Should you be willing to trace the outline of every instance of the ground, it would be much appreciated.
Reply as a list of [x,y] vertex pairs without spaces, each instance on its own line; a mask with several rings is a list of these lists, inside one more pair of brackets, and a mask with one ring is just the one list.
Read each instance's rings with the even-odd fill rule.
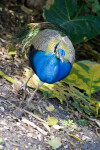
[[[98,125],[94,122],[88,121],[84,124],[78,125],[80,124],[75,123],[75,119],[79,120],[82,119],[84,120],[84,116],[80,115],[75,109],[73,112],[65,106],[61,104],[57,99],[44,99],[42,92],[37,92],[32,104],[28,109],[24,109],[20,107],[20,103],[26,98],[27,92],[25,95],[24,91],[18,91],[19,86],[16,85],[9,82],[5,78],[0,77],[0,149],[9,150],[49,150],[53,148],[48,144],[48,140],[54,138],[59,137],[61,141],[54,145],[61,143],[61,145],[57,150],[100,150],[100,139],[97,133]],[[14,45],[14,40],[10,40],[18,31],[26,24],[30,22],[36,22],[43,19],[42,15],[38,14],[30,15],[25,13],[21,8],[19,4],[11,2],[6,3],[5,1],[0,4],[0,19],[0,28],[1,32],[0,39],[0,71],[4,72],[7,76],[16,77],[19,81],[20,86],[23,81],[23,68],[28,68],[28,62],[23,59],[23,55],[21,52],[21,45]],[[87,43],[84,45],[77,45],[77,53],[76,60],[87,59],[96,60],[96,57],[92,57],[86,54],[81,50]],[[48,116],[56,118],[59,122],[57,127],[46,126],[46,123]],[[19,52],[14,56],[8,56],[8,45],[13,44]],[[51,106],[55,109],[52,111],[47,109],[48,106]],[[94,48],[96,44],[92,42],[97,40],[96,38],[91,42]],[[71,121],[74,120],[74,122],[70,123],[66,123],[66,119]],[[29,92],[34,92],[31,88]],[[69,107],[71,102],[69,98]],[[19,113],[22,112],[24,113]],[[100,127],[100,122],[99,125]]]

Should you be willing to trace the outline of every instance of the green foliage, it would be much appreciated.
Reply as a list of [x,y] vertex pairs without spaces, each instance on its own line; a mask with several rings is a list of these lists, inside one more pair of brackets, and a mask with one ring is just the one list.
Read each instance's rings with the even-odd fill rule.
[[8,54],[11,55],[15,55],[17,53],[17,49],[16,51],[15,47],[12,46],[14,45],[9,45]]
[[48,116],[48,119],[47,124],[51,126],[56,125],[58,123],[58,119],[57,119],[53,117]]
[[92,8],[92,11],[95,12],[100,18],[100,4],[98,0],[88,0],[89,4],[91,4]]
[[[40,89],[43,93],[45,97],[51,98],[55,98],[55,97],[59,99],[62,104],[64,100],[66,103],[66,97],[72,97],[73,101],[72,106],[76,109],[81,113],[84,111],[84,112],[88,114],[88,115],[93,114],[96,116],[98,116],[98,112],[100,109],[100,101],[96,100],[92,95],[97,92],[100,91],[100,64],[91,62],[89,61],[81,61],[79,62],[74,64],[74,65],[70,74],[70,75],[60,82],[59,82],[55,84],[44,84]],[[37,85],[39,80],[35,74],[31,79],[28,86],[32,88],[36,88]],[[13,79],[10,77],[6,75],[1,71],[0,72],[0,76],[12,83],[17,83],[18,81]],[[58,120],[55,118],[49,117],[48,121],[49,125],[53,125],[58,123]],[[49,108],[48,106],[49,111],[53,111],[55,109],[50,106]],[[26,76],[28,76],[29,72],[27,69]]]
[[17,35],[18,42],[22,42],[23,46],[23,50],[30,45],[31,40],[36,36],[39,31],[40,30],[46,28],[54,28],[59,30],[66,34],[71,40],[73,44],[78,44],[78,43],[86,41],[100,34],[100,5],[98,1],[99,0],[89,0],[88,3],[92,8],[92,12],[95,12],[98,16],[89,15],[91,14],[91,13],[88,7],[83,1],[75,0],[55,0],[54,4],[49,7],[51,8],[48,9],[44,8],[44,14],[46,18],[46,22],[47,21],[55,25],[55,28],[53,25],[49,25],[49,27],[47,23],[44,23],[44,27],[43,24],[41,27],[39,23],[32,23],[27,26],[20,32]]
[[72,137],[76,140],[82,143],[84,143],[84,141],[83,141],[77,136],[70,133],[68,135]]
[[[61,103],[66,102],[66,97],[72,97],[73,101],[73,103],[72,104],[75,109],[77,109],[81,114],[83,111],[89,115],[92,113],[93,114],[96,116],[98,116],[98,112],[100,108],[100,103],[98,100],[94,99],[92,95],[97,92],[100,91],[100,64],[89,61],[81,61],[79,62],[74,64],[70,74],[64,79],[60,82],[58,82],[55,84],[45,84],[39,89],[43,92],[44,96],[44,97],[55,98],[55,97],[59,99]],[[38,81],[36,76],[35,76],[30,80],[29,84],[32,88],[35,82],[35,86],[36,88]]]
[[[72,97],[73,101],[72,106],[76,109],[77,109],[81,114],[84,110],[88,115],[93,114],[98,117],[98,112],[100,108],[100,102],[93,97],[93,94],[99,91],[100,91],[100,64],[88,61],[82,61],[74,64],[72,69],[70,75],[60,82],[57,83],[53,85],[44,84],[40,89],[43,93],[45,97],[53,98],[55,97],[59,99],[62,104],[64,100],[65,101],[66,101],[66,97]],[[85,2],[77,0],[55,0],[55,4],[51,5],[49,9],[44,8],[44,13],[47,21],[53,24],[61,31],[67,35],[68,35],[72,42],[75,44],[86,41],[94,37],[99,34],[100,34],[100,5],[98,0],[89,0],[87,5]],[[30,44],[33,39],[41,29],[38,25],[30,24],[21,32],[19,33],[17,37],[22,44],[23,44],[23,50],[30,45]],[[32,88],[37,86],[38,79],[34,77],[31,81],[29,85]],[[92,16],[88,6],[89,3],[92,8],[92,12],[94,12],[96,16]],[[51,44],[47,46],[51,46],[53,44],[49,43]],[[54,108],[48,108],[52,110]]]
[[88,15],[90,14],[85,14],[85,16],[83,16],[81,15],[83,8],[83,3],[79,3],[79,1],[78,0],[74,1],[76,0],[55,0],[55,3],[48,9],[44,9],[44,13],[47,21],[55,25],[70,38],[73,44],[77,44],[84,41],[88,40],[100,34],[100,18],[96,16]]
[[[98,115],[98,111],[100,108],[100,102],[92,97],[92,93],[93,94],[99,91],[100,91],[100,64],[88,61],[80,61],[82,62],[75,63],[71,72],[69,76],[62,81],[62,82],[67,83],[69,84],[71,88],[70,89],[72,94],[71,95],[74,101],[72,104],[80,113],[84,110],[87,114],[91,114],[92,113],[96,116]],[[82,92],[79,90],[83,90]],[[78,89],[75,88],[77,87]]]
[[30,44],[32,40],[37,34],[39,32],[39,28],[36,27],[36,24],[28,24],[28,26],[27,26],[21,31],[16,35],[17,42],[20,42],[23,46],[22,52],[24,52],[26,47],[30,46]]
[[73,121],[74,120],[69,120],[71,119],[67,120],[63,120],[64,125],[65,125],[69,127],[70,127],[74,124]]
[[17,83],[17,80],[15,80],[12,78],[6,75],[5,76],[5,72],[4,74],[1,70],[0,72],[0,76],[8,81],[12,83]]
[[87,120],[83,119],[79,119],[81,120],[76,120],[76,124],[77,123],[80,125],[87,126]]
[[91,95],[94,93],[99,91],[100,89],[100,64],[96,63],[97,62],[85,61],[81,61],[79,62],[74,64],[73,68],[69,76],[63,80],[64,82],[68,83],[72,83],[74,86],[79,88],[85,90],[86,93],[89,99],[91,99]]

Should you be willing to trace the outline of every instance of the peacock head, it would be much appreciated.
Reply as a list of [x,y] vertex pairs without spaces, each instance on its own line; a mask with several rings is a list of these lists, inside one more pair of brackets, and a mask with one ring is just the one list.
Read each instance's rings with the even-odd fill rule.
[[55,45],[54,50],[55,53],[57,58],[61,60],[63,64],[63,60],[65,55],[65,51],[62,49],[61,48],[57,49],[58,44],[59,46],[60,41]]

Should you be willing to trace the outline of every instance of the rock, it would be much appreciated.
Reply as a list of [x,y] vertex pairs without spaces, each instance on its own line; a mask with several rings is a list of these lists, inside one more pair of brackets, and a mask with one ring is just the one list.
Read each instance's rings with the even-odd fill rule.
[[91,141],[91,138],[85,135],[83,135],[82,138],[83,141]]
[[3,113],[5,110],[3,106],[1,106],[0,109]]
[[33,137],[33,134],[32,133],[28,133],[27,136],[29,137]]
[[82,130],[80,126],[78,126],[75,122],[71,127],[76,130],[79,131],[81,131]]
[[64,148],[67,149],[68,147],[68,145],[65,145]]

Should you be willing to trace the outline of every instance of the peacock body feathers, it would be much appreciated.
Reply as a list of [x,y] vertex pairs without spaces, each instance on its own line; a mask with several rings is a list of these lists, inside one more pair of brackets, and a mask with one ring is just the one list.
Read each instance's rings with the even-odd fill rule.
[[70,72],[75,59],[75,51],[73,46],[70,40],[67,36],[57,30],[60,30],[58,29],[54,26],[50,24],[48,24],[48,28],[47,29],[47,24],[39,24],[39,26],[35,25],[33,27],[35,28],[31,30],[28,28],[30,30],[25,30],[27,31],[27,35],[25,31],[21,32],[20,35],[23,35],[18,39],[22,39],[23,42],[21,43],[24,43],[23,49],[29,45],[30,44],[31,44],[29,52],[29,62],[32,69],[28,78],[24,84],[21,88],[27,89],[27,84],[30,79],[35,72],[37,76],[38,76],[40,80],[33,94],[27,100],[28,105],[34,97],[35,94],[39,88],[40,87],[45,83],[53,84],[54,83],[61,80],[67,76]]
[[62,34],[55,30],[50,29],[46,29],[42,31],[41,31],[36,35],[32,41],[32,45],[30,48],[29,57],[29,61],[32,68],[42,82],[46,82],[47,83],[52,84],[64,78],[69,74],[73,64],[75,57],[75,52],[72,44],[68,37]]
[[62,64],[62,61],[55,56],[55,54],[46,54],[45,52],[41,51],[34,51],[30,52],[29,56],[30,64],[32,67],[32,68],[42,82],[46,82],[47,83],[52,84],[62,79],[68,75],[71,69],[71,63],[69,62],[66,63],[65,60]]

